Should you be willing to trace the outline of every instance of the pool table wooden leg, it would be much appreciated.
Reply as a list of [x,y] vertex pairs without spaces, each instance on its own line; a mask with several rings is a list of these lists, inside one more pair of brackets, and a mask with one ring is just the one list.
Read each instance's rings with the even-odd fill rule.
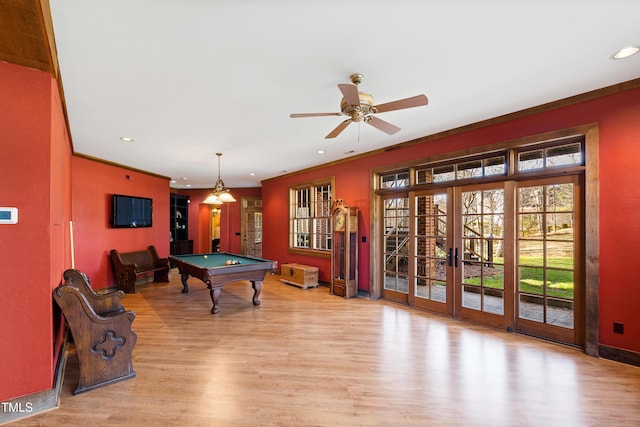
[[183,290],[180,292],[184,293],[188,293],[189,291],[188,285],[187,282],[189,275],[188,273],[181,273],[181,281],[183,285]]
[[255,305],[259,305],[262,303],[261,302],[259,298],[261,293],[262,287],[262,281],[252,281],[252,286],[254,290],[253,303]]
[[219,304],[219,298],[221,293],[221,289],[219,288],[214,288],[210,290],[210,293],[213,304],[213,306],[211,310],[211,314],[215,314],[219,312],[220,309]]

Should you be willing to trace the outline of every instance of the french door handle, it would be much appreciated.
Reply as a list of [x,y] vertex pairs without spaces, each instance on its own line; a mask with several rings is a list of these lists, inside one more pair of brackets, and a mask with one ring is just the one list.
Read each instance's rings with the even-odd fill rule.
[[459,261],[458,249],[456,246],[455,251],[455,265],[456,269],[458,267]]

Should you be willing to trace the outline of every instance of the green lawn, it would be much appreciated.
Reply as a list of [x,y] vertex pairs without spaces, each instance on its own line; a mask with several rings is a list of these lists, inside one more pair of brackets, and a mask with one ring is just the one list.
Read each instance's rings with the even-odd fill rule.
[[[573,259],[565,257],[553,257],[548,260],[548,267],[554,267],[546,269],[547,277],[547,296],[573,299],[574,295],[574,291],[573,272],[568,270],[557,270],[552,268],[564,268],[571,269],[573,266]],[[544,269],[536,267],[520,267],[520,291],[539,295],[543,295],[543,278]],[[499,289],[503,289],[503,274],[495,274],[484,277],[484,286],[490,288]],[[539,257],[521,257],[521,263],[525,265],[542,266],[542,259]],[[480,285],[480,277],[475,277],[464,280],[466,284]],[[496,258],[495,263],[503,264],[503,259]]]

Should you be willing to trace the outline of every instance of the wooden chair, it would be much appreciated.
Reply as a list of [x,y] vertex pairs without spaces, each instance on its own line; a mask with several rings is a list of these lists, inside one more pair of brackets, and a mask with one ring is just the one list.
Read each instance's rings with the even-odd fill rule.
[[[82,283],[89,284],[85,281],[85,277],[81,272],[67,270],[64,283],[56,288],[53,292],[53,297],[62,310],[71,331],[74,341],[79,364],[79,382],[74,392],[76,394],[84,392],[119,381],[135,377],[135,372],[132,366],[132,353],[137,340],[137,335],[132,329],[132,324],[135,318],[135,312],[127,311],[119,304],[119,297],[115,296],[110,303],[103,303],[106,309],[102,314],[98,314],[83,292],[79,290],[77,286],[82,287]],[[117,309],[114,301],[118,302],[119,307]]]

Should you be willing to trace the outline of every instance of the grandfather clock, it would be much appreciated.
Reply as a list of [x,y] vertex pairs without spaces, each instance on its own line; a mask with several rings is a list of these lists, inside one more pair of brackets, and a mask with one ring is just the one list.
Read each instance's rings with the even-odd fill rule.
[[346,207],[342,199],[336,199],[332,207],[333,228],[332,261],[332,268],[330,288],[330,293],[346,298],[357,296],[358,288],[358,209]]

